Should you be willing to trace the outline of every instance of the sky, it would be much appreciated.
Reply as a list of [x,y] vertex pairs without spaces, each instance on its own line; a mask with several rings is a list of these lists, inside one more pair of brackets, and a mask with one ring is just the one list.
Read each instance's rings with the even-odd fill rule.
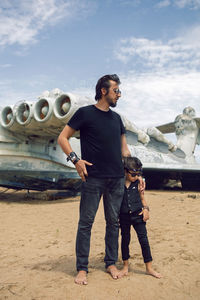
[[58,88],[66,92],[72,92],[85,95],[94,98],[96,81],[103,75],[116,73],[120,78],[122,95],[116,110],[122,113],[138,127],[146,127],[159,125],[174,121],[175,117],[182,112],[186,106],[191,106],[196,110],[196,115],[200,118],[200,0],[58,0],[0,0],[0,106],[14,104],[22,100],[36,101],[38,96],[44,91]]

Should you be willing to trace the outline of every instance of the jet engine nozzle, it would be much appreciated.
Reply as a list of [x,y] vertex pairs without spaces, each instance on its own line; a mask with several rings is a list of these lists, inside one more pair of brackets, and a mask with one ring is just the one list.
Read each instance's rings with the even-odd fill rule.
[[67,94],[63,94],[56,99],[54,105],[53,109],[55,117],[66,124],[66,122],[70,119],[72,115],[78,107],[77,104],[77,97],[74,95],[70,93],[65,93]]
[[1,112],[1,125],[5,128],[10,128],[13,124],[15,119],[14,115],[13,108],[12,106],[7,106],[3,108]]
[[28,125],[30,122],[32,118],[33,114],[32,104],[31,104],[27,102],[23,102],[17,107],[16,112],[16,118],[17,122],[21,125]]
[[55,116],[59,118],[61,117],[61,118],[66,115],[69,111],[71,107],[71,100],[69,96],[67,95],[63,95],[59,97],[56,100],[54,107],[54,112]]
[[41,122],[46,122],[51,117],[52,113],[53,107],[52,103],[50,99],[44,99],[44,98],[39,100],[35,103],[34,110],[34,117],[36,121]]

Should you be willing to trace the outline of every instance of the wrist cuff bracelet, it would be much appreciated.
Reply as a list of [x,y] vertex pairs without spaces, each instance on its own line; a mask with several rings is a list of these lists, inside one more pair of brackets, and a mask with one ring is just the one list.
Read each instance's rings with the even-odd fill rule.
[[74,165],[80,160],[76,153],[75,152],[71,152],[67,157],[67,161],[71,161]]
[[143,206],[143,210],[146,209],[149,211],[150,211],[149,206]]

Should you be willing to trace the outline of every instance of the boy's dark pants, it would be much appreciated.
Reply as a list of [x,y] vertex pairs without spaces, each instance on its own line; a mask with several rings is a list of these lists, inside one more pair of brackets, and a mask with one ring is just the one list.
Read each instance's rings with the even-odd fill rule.
[[131,225],[133,226],[137,234],[140,245],[141,245],[143,258],[145,263],[152,261],[152,258],[149,244],[147,234],[146,226],[146,222],[143,221],[143,217],[142,215],[138,215],[140,211],[139,212],[128,214],[120,214],[120,218],[121,238],[121,242],[122,260],[127,260],[130,258],[129,251],[130,237]]
[[106,268],[110,265],[114,265],[118,258],[118,253],[119,221],[119,213],[121,205],[123,199],[124,189],[124,178],[94,178],[88,177],[86,182],[82,182],[81,196],[80,209],[80,216],[76,241],[77,271],[83,270],[88,271],[88,259],[90,247],[90,243],[91,231],[95,216],[100,202],[101,196],[103,196],[104,209],[104,213],[106,222],[106,227],[105,244],[106,248],[104,261],[105,261]]

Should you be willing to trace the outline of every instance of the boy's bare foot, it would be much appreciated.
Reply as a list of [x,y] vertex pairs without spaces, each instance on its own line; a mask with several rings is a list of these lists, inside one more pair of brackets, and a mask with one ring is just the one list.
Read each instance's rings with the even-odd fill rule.
[[158,279],[162,278],[162,275],[154,270],[153,268],[146,270],[146,274],[149,275],[151,275],[155,277],[156,278],[160,278]]
[[128,275],[129,267],[129,261],[128,260],[124,260],[123,263],[123,267],[121,271],[120,270],[121,277],[126,276]]
[[111,276],[112,278],[116,280],[117,279],[122,277],[121,273],[120,272],[116,267],[115,265],[110,265],[109,267],[108,265],[107,271]]
[[121,277],[129,275],[128,274],[128,270],[129,272],[128,267],[129,266],[124,266],[120,272],[121,276]]
[[146,267],[146,273],[147,275],[151,275],[155,277],[156,278],[161,278],[162,276],[162,275],[154,270],[152,266],[152,261],[148,261],[150,262],[145,263]]
[[82,285],[86,285],[88,284],[87,279],[87,272],[83,270],[79,271],[74,281],[76,284]]

